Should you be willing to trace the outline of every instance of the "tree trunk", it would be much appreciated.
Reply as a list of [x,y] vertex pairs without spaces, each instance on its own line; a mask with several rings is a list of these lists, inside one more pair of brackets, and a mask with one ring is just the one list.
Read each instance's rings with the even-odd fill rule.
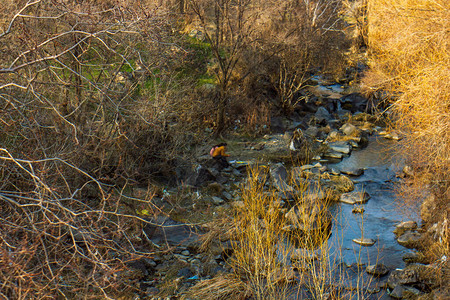
[[215,135],[218,136],[223,132],[225,125],[225,116],[226,98],[226,94],[225,92],[222,88],[218,96],[218,102],[216,119],[216,123],[217,127],[216,128]]

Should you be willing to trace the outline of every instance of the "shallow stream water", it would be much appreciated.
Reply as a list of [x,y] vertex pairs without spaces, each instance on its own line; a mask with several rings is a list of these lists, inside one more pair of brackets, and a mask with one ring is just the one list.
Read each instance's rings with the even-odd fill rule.
[[[367,203],[358,206],[363,207],[365,211],[361,214],[352,213],[353,205],[338,203],[330,208],[334,218],[332,235],[328,243],[337,260],[348,269],[353,269],[353,275],[350,271],[345,285],[354,287],[360,280],[360,285],[376,290],[387,280],[387,276],[375,278],[365,273],[366,266],[381,262],[391,270],[404,267],[403,255],[411,251],[398,244],[393,231],[398,223],[409,220],[419,221],[417,214],[407,212],[411,211],[400,204],[403,202],[397,196],[395,192],[395,185],[398,180],[396,176],[402,168],[402,162],[395,154],[396,141],[388,140],[378,136],[374,136],[370,139],[367,147],[361,150],[354,150],[349,157],[344,158],[341,162],[328,165],[329,168],[333,167],[338,169],[351,168],[364,168],[364,174],[358,177],[351,178],[355,184],[355,190],[365,190],[371,197]],[[375,245],[368,247],[358,245],[351,240],[362,237],[376,240]],[[367,295],[362,299],[372,298],[377,299],[390,299],[383,288],[380,292]],[[360,264],[359,269],[356,264]]]

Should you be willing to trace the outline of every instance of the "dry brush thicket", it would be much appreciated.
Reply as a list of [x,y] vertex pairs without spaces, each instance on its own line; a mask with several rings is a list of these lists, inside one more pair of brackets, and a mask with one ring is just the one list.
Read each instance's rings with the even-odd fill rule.
[[55,1],[37,0],[12,2],[2,8],[0,15],[3,30],[0,34],[0,128],[0,229],[0,274],[1,296],[12,299],[73,298],[77,294],[106,298],[128,292],[133,285],[132,277],[124,275],[126,262],[149,253],[148,246],[141,242],[139,235],[143,220],[136,216],[133,207],[137,205],[151,205],[151,199],[132,199],[122,193],[128,185],[161,171],[188,135],[177,133],[171,124],[189,115],[183,103],[190,81],[176,80],[175,66],[185,58],[175,53],[167,14],[150,3],[122,3],[118,1]]
[[[406,137],[403,141],[403,148],[408,162],[413,168],[415,180],[410,180],[404,190],[406,197],[421,200],[428,191],[434,194],[432,218],[421,217],[430,225],[449,219],[450,179],[450,22],[450,2],[442,0],[403,1],[368,1],[368,34],[372,60],[371,71],[366,80],[372,89],[385,88],[400,96],[393,104],[394,120]],[[448,254],[448,238],[442,242],[438,255]]]

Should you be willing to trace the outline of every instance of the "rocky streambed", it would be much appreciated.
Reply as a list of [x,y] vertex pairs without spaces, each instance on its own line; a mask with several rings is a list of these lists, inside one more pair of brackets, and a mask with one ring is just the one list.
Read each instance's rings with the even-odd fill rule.
[[[240,189],[247,179],[249,169],[259,166],[267,170],[263,177],[265,189],[278,192],[276,200],[280,214],[286,221],[286,230],[305,230],[305,224],[322,224],[314,227],[331,233],[327,243],[332,277],[339,278],[334,282],[326,282],[326,291],[341,290],[352,291],[345,294],[347,298],[381,299],[417,297],[424,297],[439,285],[439,279],[429,274],[438,273],[438,265],[424,265],[419,254],[412,250],[420,245],[420,222],[416,213],[405,215],[405,209],[399,205],[394,191],[395,183],[407,174],[395,154],[396,143],[401,137],[400,133],[386,131],[377,125],[377,119],[372,115],[362,112],[370,103],[358,94],[342,95],[343,90],[332,86],[318,86],[312,95],[316,100],[304,104],[293,118],[274,118],[272,122],[273,133],[251,140],[236,136],[228,140],[231,164],[223,170],[208,157],[206,146],[196,165],[177,172],[179,187],[163,191],[152,199],[157,207],[173,207],[172,213],[155,217],[139,212],[147,220],[142,233],[143,243],[155,249],[155,257],[138,260],[129,265],[136,270],[140,286],[137,296],[146,299],[162,299],[159,295],[168,295],[170,299],[189,299],[189,290],[196,285],[234,271],[227,262],[234,252],[230,236],[218,226],[224,216],[232,214],[233,209],[245,209]],[[280,258],[289,270],[285,275],[292,284],[288,299],[301,299],[312,297],[312,293],[298,282],[298,269],[294,268],[292,253],[288,257]],[[317,209],[325,198],[333,200],[326,206],[327,214],[317,214]],[[320,255],[313,248],[307,255]],[[296,256],[301,255],[303,249],[298,249]],[[297,203],[299,198],[303,199],[301,205]]]

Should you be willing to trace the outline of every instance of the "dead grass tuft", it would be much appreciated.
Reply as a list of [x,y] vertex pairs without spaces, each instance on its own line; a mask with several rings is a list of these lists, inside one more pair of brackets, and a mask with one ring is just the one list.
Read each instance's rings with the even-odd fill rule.
[[182,299],[200,299],[223,300],[234,299],[239,300],[243,300],[248,298],[251,294],[248,286],[239,278],[233,274],[228,274],[224,275],[218,276],[212,279],[201,281],[191,288],[188,294],[182,297]]

